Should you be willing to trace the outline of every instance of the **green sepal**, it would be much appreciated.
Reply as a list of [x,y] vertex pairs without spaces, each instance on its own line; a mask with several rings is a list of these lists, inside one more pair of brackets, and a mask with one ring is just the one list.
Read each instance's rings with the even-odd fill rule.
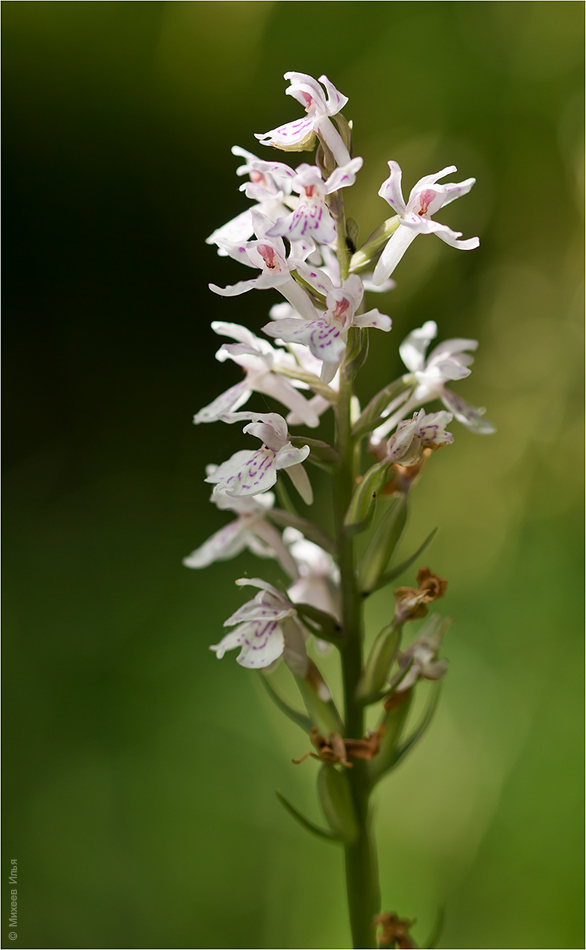
[[383,422],[386,417],[381,415],[394,400],[404,392],[407,400],[410,391],[414,388],[416,381],[412,374],[405,374],[385,387],[371,399],[352,428],[352,434],[354,438],[361,437],[374,429]]
[[382,723],[385,727],[378,752],[368,764],[368,771],[373,785],[397,764],[397,747],[402,735],[411,705],[414,691],[410,689],[402,693],[394,694],[401,701],[385,714]]
[[266,675],[261,673],[260,678],[263,686],[271,699],[280,710],[282,712],[305,732],[309,735],[311,734],[312,722],[308,716],[296,710],[281,698],[269,681]]
[[339,622],[330,614],[312,605],[295,602],[295,608],[301,619],[310,621],[309,627],[312,633],[325,641],[339,645],[343,642],[343,630]]
[[433,539],[438,529],[435,528],[413,555],[408,558],[395,567],[383,574],[381,576],[375,585],[368,590],[364,592],[365,596],[385,586],[393,581],[412,565],[414,561],[418,559],[421,554]]
[[369,347],[369,336],[367,328],[357,327],[352,328],[353,338],[343,370],[346,379],[350,379],[354,378],[364,365],[368,357]]
[[373,518],[378,493],[386,481],[389,463],[385,460],[374,464],[365,474],[355,489],[344,521],[345,528],[349,536],[356,534],[368,528]]
[[391,505],[385,514],[360,563],[358,575],[358,587],[366,595],[375,589],[397,546],[406,523],[408,507],[408,494],[402,494],[394,498]]
[[319,546],[324,550],[333,555],[337,554],[337,547],[335,541],[322,529],[313,523],[290,510],[274,509],[270,509],[267,513],[267,517],[280,527],[293,527],[300,531],[306,538]]
[[323,839],[336,843],[342,843],[342,839],[329,831],[321,828],[308,819],[299,812],[281,793],[277,791],[276,796],[283,806],[301,826],[311,833]]
[[301,448],[307,445],[310,449],[310,453],[307,460],[329,471],[334,467],[339,467],[340,463],[340,458],[337,452],[327,443],[323,441],[302,436],[289,436],[289,441],[296,447]]
[[441,683],[437,681],[432,684],[430,696],[423,716],[419,724],[411,734],[397,750],[396,754],[392,767],[395,767],[422,737],[427,730],[431,723],[438,705],[441,692]]
[[379,698],[379,694],[387,682],[390,670],[397,654],[399,648],[403,625],[394,620],[382,629],[378,635],[372,647],[365,665],[364,670],[357,688],[356,698],[365,705],[374,702]]
[[359,832],[351,791],[347,775],[337,770],[335,766],[325,763],[318,774],[318,791],[322,808],[327,821],[335,836],[346,843],[353,843],[357,839]]
[[386,220],[379,227],[374,230],[361,248],[352,256],[350,264],[350,272],[356,273],[365,269],[371,264],[399,226],[400,222],[398,216],[394,216]]
[[318,694],[315,683],[325,683],[315,665],[310,659],[308,674],[304,677],[294,674],[312,724],[317,727],[320,733],[327,736],[332,732],[343,734],[344,729],[340,716],[332,699],[324,700]]

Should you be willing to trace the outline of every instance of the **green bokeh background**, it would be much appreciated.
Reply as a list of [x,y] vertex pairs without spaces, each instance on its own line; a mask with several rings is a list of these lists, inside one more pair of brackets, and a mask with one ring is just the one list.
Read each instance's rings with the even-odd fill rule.
[[[444,902],[448,913],[440,946],[455,948],[582,947],[582,576],[581,487],[583,4],[576,2],[4,2],[4,642],[5,758],[3,898],[10,857],[19,859],[19,946],[34,948],[348,948],[341,853],[309,837],[282,810],[273,793],[277,787],[317,819],[313,761],[294,768],[289,759],[306,751],[306,739],[272,707],[255,678],[227,656],[220,664],[207,648],[221,637],[223,621],[243,599],[232,581],[245,573],[276,579],[277,568],[248,556],[198,572],[183,569],[180,559],[228,520],[209,503],[203,468],[246,445],[233,427],[191,425],[192,414],[239,377],[237,367],[216,363],[212,318],[263,326],[272,293],[222,300],[205,289],[243,276],[238,264],[218,258],[203,238],[248,204],[237,190],[232,144],[256,150],[253,135],[300,115],[281,78],[288,68],[328,76],[347,95],[363,169],[348,201],[365,238],[389,210],[376,194],[391,156],[402,164],[407,188],[422,175],[454,162],[461,178],[477,177],[472,194],[450,207],[440,220],[482,240],[480,251],[460,254],[432,239],[419,239],[396,271],[398,288],[378,303],[395,321],[392,335],[377,338],[360,392],[366,398],[400,371],[396,343],[426,319],[438,320],[441,338],[463,334],[481,340],[473,376],[456,387],[471,402],[486,405],[499,433],[481,439],[454,425],[455,445],[435,455],[416,491],[405,553],[438,524],[441,529],[426,560],[451,583],[442,610],[457,618],[444,646],[451,665],[437,719],[419,749],[381,788],[377,805],[384,907],[418,919],[415,936],[423,942]],[[392,595],[379,592],[368,611],[371,636],[385,620]],[[6,903],[1,938],[7,946]]]

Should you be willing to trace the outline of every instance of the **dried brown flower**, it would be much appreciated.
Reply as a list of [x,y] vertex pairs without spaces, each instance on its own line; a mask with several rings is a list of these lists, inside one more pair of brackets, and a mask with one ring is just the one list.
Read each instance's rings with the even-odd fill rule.
[[429,568],[423,568],[419,570],[417,581],[418,588],[401,587],[394,590],[394,594],[396,602],[396,615],[399,622],[403,623],[409,620],[421,619],[427,615],[427,604],[444,596],[448,582],[432,572]]
[[348,768],[352,768],[352,763],[347,759],[359,759],[370,760],[377,753],[380,743],[380,732],[369,732],[368,736],[361,740],[343,739],[338,732],[331,732],[327,738],[319,733],[318,727],[313,727],[311,733],[311,741],[317,753],[309,752],[300,758],[291,760],[297,765],[310,757],[332,764],[341,764]]
[[394,947],[409,950],[409,948],[417,948],[417,946],[408,932],[414,924],[416,920],[404,919],[399,918],[397,914],[385,912],[375,917],[374,922],[375,926],[381,928],[379,935],[379,943],[381,947]]

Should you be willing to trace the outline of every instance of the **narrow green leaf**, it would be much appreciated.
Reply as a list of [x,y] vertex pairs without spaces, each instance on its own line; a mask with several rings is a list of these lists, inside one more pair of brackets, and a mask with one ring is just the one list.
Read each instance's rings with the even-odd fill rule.
[[364,591],[365,595],[380,589],[390,583],[398,577],[413,564],[433,539],[438,530],[436,527],[425,540],[415,553],[404,561],[381,576],[376,584],[367,591]]
[[[343,640],[343,633],[342,628],[338,621],[330,614],[317,608],[312,605],[301,603],[295,603],[295,607],[302,619],[306,618],[313,622],[311,626],[311,632],[314,633],[322,639],[339,645]],[[315,629],[314,624],[319,624],[319,630]]]
[[372,647],[365,665],[364,671],[358,685],[356,698],[363,703],[367,704],[376,701],[379,693],[386,684],[390,670],[396,656],[399,647],[402,630],[402,625],[393,620],[390,624],[383,628],[378,635]]
[[325,840],[336,843],[342,843],[342,839],[330,832],[321,828],[308,819],[303,816],[281,793],[277,791],[276,795],[278,799],[284,807],[301,826],[311,833]]
[[441,683],[437,682],[431,687],[431,694],[424,714],[419,724],[408,738],[396,752],[392,767],[396,767],[399,763],[416,743],[420,740],[430,725],[438,705],[441,691]]
[[362,412],[352,429],[352,436],[356,438],[361,437],[374,429],[385,420],[380,414],[396,399],[404,394],[407,399],[416,382],[412,374],[406,374],[384,388],[373,397]]
[[267,512],[267,516],[276,524],[282,527],[290,526],[295,528],[301,532],[307,539],[317,544],[324,550],[335,556],[337,552],[337,547],[335,541],[327,533],[312,522],[289,510],[276,509],[272,509]]
[[337,770],[333,765],[325,763],[318,775],[318,789],[320,800],[324,814],[335,836],[347,843],[352,843],[357,839],[359,830],[347,774]]
[[394,499],[384,516],[360,563],[359,570],[359,589],[364,593],[369,593],[376,588],[377,584],[394,552],[399,541],[407,520],[408,500],[407,494],[402,494]]
[[345,527],[349,535],[354,535],[366,529],[372,520],[378,493],[386,481],[389,463],[383,460],[372,466],[365,474],[355,489],[344,521]]
[[268,679],[266,675],[259,673],[263,686],[271,699],[280,710],[292,721],[302,729],[309,735],[311,734],[312,722],[308,716],[296,710],[281,698]]

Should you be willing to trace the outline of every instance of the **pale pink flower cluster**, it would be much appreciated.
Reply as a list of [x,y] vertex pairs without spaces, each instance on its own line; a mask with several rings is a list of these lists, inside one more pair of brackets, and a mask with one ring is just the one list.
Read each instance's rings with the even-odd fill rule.
[[[289,426],[319,427],[322,414],[336,401],[339,377],[351,332],[374,329],[389,333],[391,317],[363,304],[365,291],[389,292],[395,285],[389,278],[416,235],[434,233],[449,245],[465,250],[478,246],[478,237],[460,241],[461,235],[431,217],[442,207],[471,190],[474,178],[455,184],[438,184],[453,166],[419,180],[405,203],[401,190],[401,170],[396,162],[389,161],[390,175],[378,191],[397,215],[387,223],[391,234],[371,275],[352,273],[342,280],[336,252],[347,237],[339,234],[336,211],[343,189],[353,186],[364,160],[351,156],[348,125],[339,114],[348,101],[324,75],[318,81],[303,73],[289,72],[287,93],[302,105],[306,115],[256,137],[260,143],[290,153],[310,150],[320,142],[328,162],[303,162],[295,167],[263,159],[236,145],[231,151],[244,161],[235,172],[246,179],[239,188],[253,204],[207,238],[221,257],[230,257],[256,273],[225,288],[211,283],[210,290],[223,297],[236,297],[253,290],[277,291],[284,300],[267,308],[270,319],[262,329],[272,342],[235,323],[215,321],[211,329],[225,339],[215,355],[219,362],[232,361],[242,368],[243,378],[196,413],[194,423],[245,423],[242,432],[259,440],[260,447],[241,449],[224,462],[208,466],[206,481],[214,486],[211,499],[220,510],[231,511],[236,517],[185,558],[184,565],[198,569],[236,556],[246,549],[260,557],[276,559],[288,577],[286,594],[264,581],[242,579],[236,583],[256,585],[260,592],[225,622],[232,629],[214,649],[218,657],[239,646],[238,662],[249,668],[271,668],[280,656],[301,676],[306,666],[307,622],[301,623],[295,604],[308,604],[340,621],[341,607],[339,572],[332,555],[290,528],[279,530],[273,490],[284,470],[306,505],[312,504],[313,490],[305,466],[312,448],[289,433]],[[419,460],[424,449],[453,441],[445,428],[453,418],[481,433],[493,430],[482,414],[446,388],[446,382],[467,377],[476,340],[451,340],[437,346],[426,359],[426,348],[438,330],[432,320],[405,338],[399,350],[413,381],[404,394],[384,409],[385,420],[370,436],[379,458],[409,466]],[[284,414],[277,411],[240,411],[256,392],[279,403]],[[441,399],[447,410],[429,414],[419,407],[433,399]]]

